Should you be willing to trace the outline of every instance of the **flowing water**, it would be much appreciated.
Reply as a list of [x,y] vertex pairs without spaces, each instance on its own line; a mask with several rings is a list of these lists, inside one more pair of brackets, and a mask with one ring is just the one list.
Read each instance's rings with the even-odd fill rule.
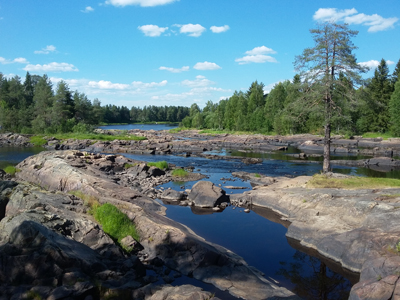
[[107,130],[113,129],[112,130],[118,129],[119,130],[130,130],[134,129],[147,130],[154,130],[158,131],[163,130],[168,130],[173,129],[178,127],[178,125],[174,124],[130,124],[126,125],[114,125],[100,126],[99,128]]

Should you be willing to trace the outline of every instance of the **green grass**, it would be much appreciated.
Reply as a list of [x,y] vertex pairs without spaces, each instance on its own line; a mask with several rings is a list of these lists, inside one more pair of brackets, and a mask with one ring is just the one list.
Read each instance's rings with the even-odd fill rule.
[[128,169],[134,166],[134,164],[126,163],[124,165],[124,169]]
[[363,138],[376,138],[380,137],[386,140],[389,138],[393,138],[394,136],[389,132],[383,133],[367,132],[362,135]]
[[8,165],[10,166],[7,166],[3,169],[6,173],[11,175],[14,176],[16,172],[18,172],[22,171],[14,166]]
[[176,128],[170,129],[169,132],[172,133],[178,133],[182,131],[182,130],[186,130],[186,128],[178,127]]
[[257,173],[256,174],[255,172],[254,177],[261,178],[261,175]]
[[188,174],[189,173],[185,170],[180,168],[178,169],[174,169],[172,172],[172,176],[179,177],[186,177]]
[[31,143],[36,146],[42,146],[46,144],[47,142],[48,141],[44,139],[43,136],[32,136],[30,139],[30,143]]
[[94,214],[95,209],[99,207],[100,205],[100,204],[97,197],[90,195],[86,194],[79,190],[72,190],[74,191],[70,191],[67,193],[74,195],[79,198],[83,200],[85,205],[91,208],[91,209],[90,213]]
[[339,178],[330,178],[324,175],[314,175],[311,180],[307,182],[307,187],[312,188],[331,188],[354,189],[370,189],[383,188],[400,187],[400,179],[383,178],[361,177]]
[[[133,237],[135,240],[139,240],[139,236],[134,225],[127,216],[123,213],[116,207],[112,204],[106,203],[94,209],[94,216],[97,221],[101,224],[103,229],[109,236],[120,244],[122,239],[129,235]],[[129,253],[129,249],[124,249],[127,250]]]
[[160,161],[158,162],[148,162],[147,165],[149,166],[153,166],[158,168],[162,170],[167,170],[168,168],[168,163],[165,161]]

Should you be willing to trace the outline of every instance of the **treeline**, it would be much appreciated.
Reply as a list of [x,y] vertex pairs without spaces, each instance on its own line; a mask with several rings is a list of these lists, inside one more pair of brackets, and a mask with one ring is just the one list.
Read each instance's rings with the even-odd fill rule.
[[[268,95],[263,95],[264,84],[254,81],[247,92],[237,91],[228,99],[219,101],[219,103],[208,102],[202,110],[196,103],[191,106],[189,115],[181,121],[184,127],[190,127],[214,129],[224,129],[240,131],[252,131],[265,133],[274,132],[281,134],[312,133],[321,134],[323,130],[324,118],[324,108],[320,103],[313,105],[303,105],[301,99],[307,96],[307,84],[302,83],[299,75],[295,75],[292,81],[281,82],[275,86]],[[400,74],[400,59],[391,75],[386,62],[383,58],[375,71],[373,77],[365,81],[363,86],[356,88],[352,82],[347,82],[343,74],[339,74],[339,84],[334,90],[335,113],[332,117],[332,131],[336,133],[357,134],[368,132],[378,132],[382,133],[391,131],[393,135],[400,136],[400,82],[398,78]],[[347,94],[348,89],[352,90],[353,98],[348,100]]]
[[99,99],[89,100],[85,94],[78,91],[71,91],[66,82],[60,81],[54,89],[50,79],[46,76],[31,75],[27,72],[24,83],[19,76],[8,79],[0,72],[0,125],[2,130],[23,133],[49,133],[82,132],[90,131],[96,125],[103,123],[163,122],[179,122],[189,114],[189,108],[185,107],[165,106],[161,107],[153,106],[146,106],[142,108],[134,107],[130,109],[124,106],[107,105],[101,106]]

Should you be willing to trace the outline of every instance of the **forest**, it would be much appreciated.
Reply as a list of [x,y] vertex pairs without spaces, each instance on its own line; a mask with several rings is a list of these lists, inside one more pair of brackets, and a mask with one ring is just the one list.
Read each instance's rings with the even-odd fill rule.
[[89,100],[85,94],[78,91],[71,92],[66,82],[61,81],[54,87],[47,75],[40,76],[32,75],[28,72],[23,83],[18,75],[8,79],[0,72],[0,122],[1,130],[29,134],[48,134],[74,132],[88,132],[93,130],[94,126],[102,124],[117,123],[169,122],[176,123],[181,122],[189,113],[189,108],[181,106],[145,106],[141,108],[133,106],[130,110],[124,106],[107,105],[101,106],[99,99]]
[[[201,110],[196,103],[191,106],[189,115],[183,119],[182,126],[189,128],[193,127],[222,130],[248,131],[265,133],[288,134],[306,133],[323,134],[325,113],[323,103],[319,102],[314,105],[305,105],[297,100],[302,99],[306,93],[306,87],[297,73],[291,81],[287,80],[276,84],[268,94],[264,94],[264,84],[254,81],[246,92],[236,90],[230,98],[215,103],[208,101],[205,107]],[[369,132],[385,133],[389,132],[395,136],[400,136],[400,83],[398,79],[400,74],[400,59],[396,66],[394,71],[391,75],[386,62],[383,58],[374,72],[374,76],[363,81],[361,86],[357,88],[340,73],[337,80],[342,83],[337,85],[333,91],[333,95],[336,105],[331,119],[332,133],[353,135]],[[341,90],[345,88],[351,90],[353,96],[349,100]]]
[[[321,134],[323,132],[324,118],[323,102],[312,105],[301,105],[297,100],[304,96],[306,88],[299,75],[295,75],[292,81],[287,80],[276,84],[268,94],[264,94],[264,83],[254,81],[246,92],[236,90],[230,98],[215,103],[208,101],[202,110],[195,102],[189,107],[177,106],[145,106],[141,108],[110,105],[101,106],[99,99],[89,100],[84,93],[70,90],[66,82],[61,81],[54,87],[47,76],[30,75],[28,71],[23,83],[18,76],[8,79],[0,73],[0,123],[2,131],[9,131],[23,133],[43,133],[84,132],[89,131],[96,125],[104,123],[167,122],[181,122],[181,127],[190,128],[284,134],[309,133]],[[357,87],[342,74],[338,74],[338,81],[342,83],[335,88],[333,95],[336,105],[331,121],[333,133],[354,135],[367,132],[390,133],[394,136],[400,136],[400,82],[398,78],[400,74],[400,59],[391,75],[386,61],[382,59],[373,76],[363,81],[362,85]],[[354,96],[350,100],[341,93],[343,86],[351,90]]]

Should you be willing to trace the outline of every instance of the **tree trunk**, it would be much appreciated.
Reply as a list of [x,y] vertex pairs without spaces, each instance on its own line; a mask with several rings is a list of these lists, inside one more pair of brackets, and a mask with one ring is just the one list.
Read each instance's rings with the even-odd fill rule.
[[323,165],[323,173],[326,173],[330,171],[330,144],[331,142],[330,137],[331,131],[331,127],[330,123],[329,123],[325,125],[325,132],[324,145],[324,149],[323,158],[324,156]]

